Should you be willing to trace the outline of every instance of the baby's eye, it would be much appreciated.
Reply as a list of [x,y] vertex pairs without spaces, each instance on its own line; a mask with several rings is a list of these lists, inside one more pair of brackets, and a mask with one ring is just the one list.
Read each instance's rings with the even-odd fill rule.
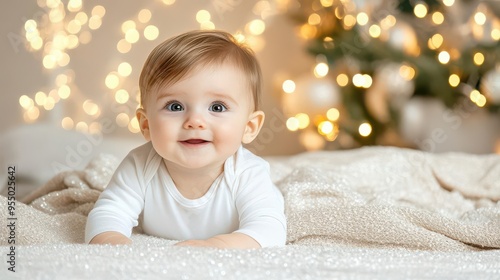
[[175,112],[180,111],[182,111],[184,109],[182,105],[178,102],[174,102],[176,101],[168,103],[165,107],[167,110]]
[[209,111],[218,112],[223,112],[227,110],[227,107],[222,103],[214,103],[210,106]]

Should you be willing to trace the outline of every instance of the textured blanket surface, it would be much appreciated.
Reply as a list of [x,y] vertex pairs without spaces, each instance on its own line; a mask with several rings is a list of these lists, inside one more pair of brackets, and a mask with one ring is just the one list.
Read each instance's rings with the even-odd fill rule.
[[[130,246],[91,246],[83,244],[86,216],[118,164],[114,156],[102,155],[92,160],[86,169],[61,173],[16,204],[16,248],[18,255],[18,276],[70,275],[74,272],[88,279],[93,275],[136,276],[149,279],[154,276],[170,276],[174,279],[203,278],[201,273],[218,277],[229,276],[233,278],[258,279],[267,275],[282,279],[329,278],[337,276],[375,279],[373,272],[385,279],[396,278],[443,278],[444,273],[462,278],[469,278],[474,275],[482,279],[500,277],[500,162],[500,155],[472,155],[456,153],[434,154],[404,149],[384,147],[372,147],[346,151],[306,153],[294,156],[266,158],[271,164],[273,180],[284,195],[288,226],[287,247],[245,251],[171,247],[173,241],[161,239],[137,233],[133,235],[134,244]],[[0,245],[8,253],[8,231],[1,231]],[[0,197],[1,210],[7,208],[7,198]],[[1,220],[7,221],[7,211],[0,211]],[[190,267],[201,267],[200,273]],[[3,253],[4,264],[9,257]]]

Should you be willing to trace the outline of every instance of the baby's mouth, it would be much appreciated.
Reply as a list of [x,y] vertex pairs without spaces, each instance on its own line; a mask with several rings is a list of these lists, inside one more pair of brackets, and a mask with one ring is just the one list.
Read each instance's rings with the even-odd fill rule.
[[180,142],[182,142],[183,143],[196,145],[194,144],[202,144],[210,142],[202,139],[188,139]]

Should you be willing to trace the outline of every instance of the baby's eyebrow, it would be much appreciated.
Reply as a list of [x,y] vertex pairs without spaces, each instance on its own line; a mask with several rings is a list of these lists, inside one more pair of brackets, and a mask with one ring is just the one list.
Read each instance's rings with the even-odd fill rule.
[[225,94],[217,93],[210,93],[210,97],[217,99],[220,99],[225,101],[229,101],[229,102],[237,104],[238,102],[230,96]]
[[177,94],[170,92],[160,92],[157,97],[156,99],[157,101],[161,99],[171,97],[177,95]]

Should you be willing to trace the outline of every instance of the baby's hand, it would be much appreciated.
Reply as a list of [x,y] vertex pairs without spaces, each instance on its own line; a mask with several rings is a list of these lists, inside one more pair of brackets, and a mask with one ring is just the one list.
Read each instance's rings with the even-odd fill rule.
[[182,241],[175,244],[175,246],[183,246],[200,247],[217,247],[216,245],[211,243],[206,240],[184,240],[186,241]]
[[205,247],[224,248],[237,248],[244,249],[259,248],[261,247],[259,243],[249,236],[241,233],[233,233],[229,234],[218,235],[213,237],[205,240],[190,240],[182,241],[174,245],[181,246]]
[[106,244],[119,245],[130,244],[133,242],[129,238],[121,234],[122,233],[115,232],[109,231],[111,232],[106,232],[99,234],[92,239],[89,244]]

